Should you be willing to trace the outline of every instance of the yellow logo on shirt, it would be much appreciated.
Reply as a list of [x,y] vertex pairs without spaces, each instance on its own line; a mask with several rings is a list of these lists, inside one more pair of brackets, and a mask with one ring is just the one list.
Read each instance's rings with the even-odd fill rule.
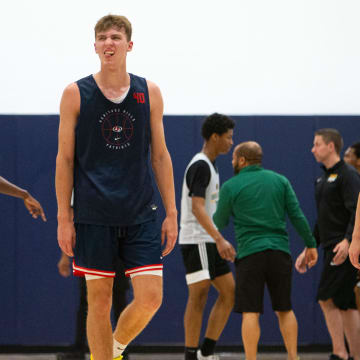
[[327,182],[333,182],[337,179],[338,175],[339,174],[330,174],[330,175],[327,180]]

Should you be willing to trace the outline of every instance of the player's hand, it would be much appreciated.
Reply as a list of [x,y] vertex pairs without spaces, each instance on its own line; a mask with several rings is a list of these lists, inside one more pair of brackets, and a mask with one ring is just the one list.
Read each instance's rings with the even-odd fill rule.
[[354,267],[360,270],[360,264],[359,260],[360,254],[360,237],[358,238],[359,237],[355,234],[353,234],[352,241],[349,248],[349,258],[351,262]]
[[340,242],[334,247],[333,252],[336,253],[332,260],[332,264],[335,265],[341,265],[346,259],[348,255],[349,247],[349,243],[346,238]]
[[221,238],[216,241],[216,243],[217,249],[221,257],[226,260],[232,262],[234,262],[236,254],[236,252],[234,248],[230,242],[221,237]]
[[64,253],[62,253],[62,255],[57,265],[58,269],[60,275],[64,277],[69,277],[71,273],[70,266],[70,260],[68,256]]
[[316,248],[305,248],[305,264],[308,269],[309,269],[316,265],[316,264],[318,260],[318,253]]
[[[162,256],[167,256],[173,249],[176,243],[176,242],[178,234],[177,211],[176,213],[171,215],[167,215],[162,225],[161,234],[161,244],[165,247],[162,252]],[[165,246],[165,241],[166,241],[166,245]]]
[[307,270],[306,262],[305,257],[306,247],[300,254],[297,258],[295,264],[295,269],[301,274],[305,273]]
[[27,194],[27,195],[24,199],[24,204],[27,209],[33,218],[37,219],[39,215],[40,215],[43,221],[46,222],[47,220],[44,212],[39,202],[29,194]]
[[75,246],[76,236],[75,229],[73,221],[61,221],[63,222],[58,222],[57,234],[59,247],[60,247],[63,252],[68,256],[73,257],[74,255],[73,250]]

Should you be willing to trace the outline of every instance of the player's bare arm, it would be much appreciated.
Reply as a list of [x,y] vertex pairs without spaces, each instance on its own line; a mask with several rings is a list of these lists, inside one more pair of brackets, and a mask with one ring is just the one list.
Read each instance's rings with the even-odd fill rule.
[[352,239],[349,250],[349,256],[350,260],[354,267],[355,267],[360,270],[360,258],[359,260],[360,254],[360,196],[359,194],[358,200],[355,218],[354,231],[353,229]]
[[167,255],[171,252],[175,245],[178,233],[177,214],[175,199],[175,194],[173,172],[172,162],[166,145],[163,124],[163,102],[160,90],[157,85],[149,81],[148,82],[150,102],[150,113],[151,135],[151,162],[155,177],[162,199],[166,213],[166,217],[163,223],[161,236],[163,245],[166,237],[166,245],[163,251],[163,256]]
[[199,223],[211,237],[215,240],[218,251],[221,257],[226,260],[233,262],[235,258],[236,252],[234,248],[231,243],[226,240],[216,228],[213,224],[205,209],[205,199],[201,197],[197,197],[193,196],[192,199],[192,211],[195,217]]
[[39,215],[43,221],[46,221],[46,217],[41,205],[36,199],[32,197],[28,191],[19,187],[0,176],[0,193],[15,197],[20,198],[24,201],[24,204],[27,209],[32,217],[36,219]]
[[58,152],[56,160],[56,176],[55,180],[58,209],[58,242],[61,249],[67,256],[73,256],[73,248],[75,244],[75,232],[73,220],[73,214],[71,206],[71,197],[73,186],[74,152],[75,152],[75,129],[80,109],[80,94],[77,86],[74,82],[64,90],[60,106],[60,117],[58,147]]

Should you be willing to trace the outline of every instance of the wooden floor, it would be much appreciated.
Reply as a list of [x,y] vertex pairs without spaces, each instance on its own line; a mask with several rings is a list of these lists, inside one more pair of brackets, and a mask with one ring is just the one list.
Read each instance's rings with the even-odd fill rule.
[[[56,360],[56,354],[0,354],[0,360]],[[149,354],[138,354],[134,353],[136,354],[131,354],[129,360],[184,360],[184,355],[180,353],[174,354],[155,354],[157,353]],[[301,354],[299,354],[301,360],[328,360],[330,354],[326,353],[305,353]],[[258,356],[258,360],[286,360],[287,358],[286,354],[282,353],[260,353]],[[219,353],[221,360],[245,360],[245,357],[243,353]]]

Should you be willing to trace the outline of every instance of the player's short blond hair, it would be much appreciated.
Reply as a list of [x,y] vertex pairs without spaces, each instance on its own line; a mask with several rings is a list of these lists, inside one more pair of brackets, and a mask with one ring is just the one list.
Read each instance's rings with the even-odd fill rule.
[[109,14],[101,18],[96,24],[94,29],[95,31],[95,37],[100,32],[106,31],[112,28],[116,28],[120,30],[124,28],[126,35],[128,41],[131,41],[132,31],[132,26],[129,20],[124,16],[117,15],[113,15]]

